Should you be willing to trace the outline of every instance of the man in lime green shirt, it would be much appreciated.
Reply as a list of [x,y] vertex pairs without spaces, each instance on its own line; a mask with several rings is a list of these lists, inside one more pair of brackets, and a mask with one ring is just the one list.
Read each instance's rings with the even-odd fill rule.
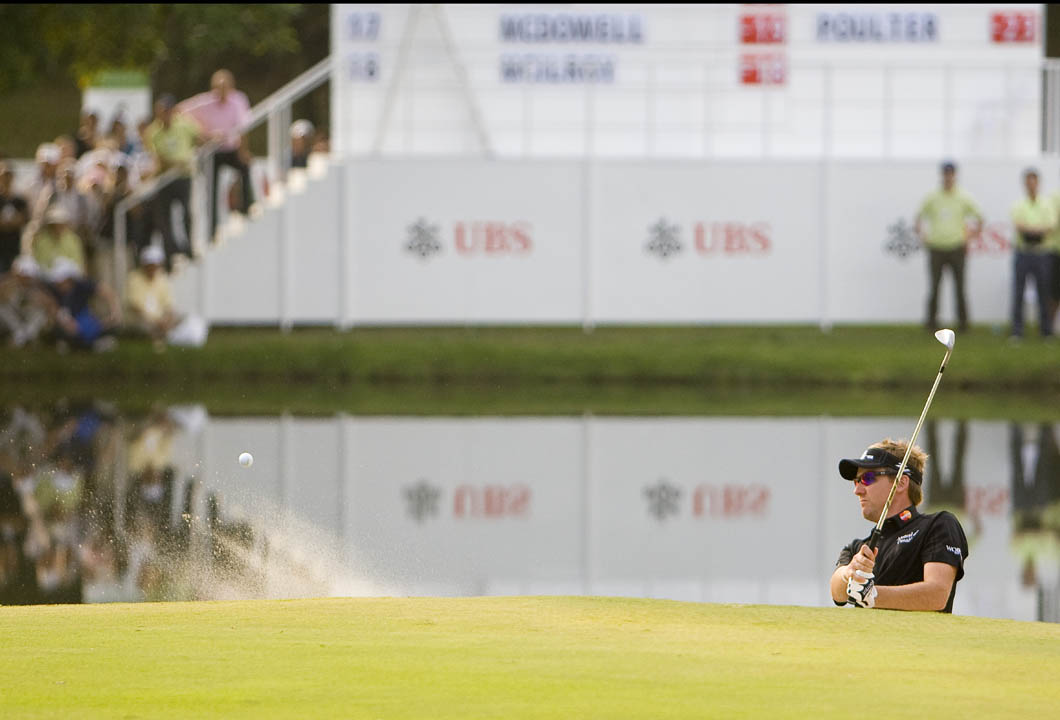
[[1040,335],[1044,338],[1052,335],[1049,307],[1051,288],[1051,258],[1046,241],[1047,236],[1057,227],[1057,210],[1049,199],[1040,197],[1038,190],[1038,171],[1032,168],[1024,172],[1025,197],[1013,206],[1011,216],[1014,228],[1014,279],[1012,301],[1012,338],[1017,340],[1023,336],[1023,300],[1028,277],[1033,277],[1038,295]]
[[922,203],[915,220],[915,231],[929,252],[930,288],[925,325],[931,331],[938,329],[937,319],[938,295],[943,269],[949,267],[954,283],[959,329],[966,330],[968,325],[968,316],[964,280],[964,273],[968,238],[978,233],[982,224],[982,217],[976,205],[967,194],[956,186],[956,166],[951,162],[944,162],[941,168],[942,184],[940,189],[929,194]]
[[70,229],[70,217],[67,211],[59,205],[54,205],[46,211],[43,222],[43,226],[33,237],[30,252],[44,273],[49,272],[58,257],[70,258],[83,273],[85,268],[85,254],[81,238]]
[[1051,196],[1051,200],[1058,219],[1058,224],[1045,240],[1051,260],[1051,288],[1049,308],[1049,326],[1051,330],[1055,330],[1056,315],[1060,306],[1060,190]]
[[[201,134],[197,124],[190,118],[174,113],[175,101],[173,95],[165,94],[156,101],[154,107],[154,119],[144,132],[146,144],[153,155],[160,174],[174,169],[180,176],[171,180],[159,190],[152,204],[155,226],[159,228],[162,235],[166,258],[166,269],[171,270],[171,256],[178,252],[190,257],[192,252],[187,240],[190,236],[190,202],[191,176],[196,146],[201,143]],[[172,221],[171,208],[174,201],[179,202],[184,232],[182,236],[178,235]]]

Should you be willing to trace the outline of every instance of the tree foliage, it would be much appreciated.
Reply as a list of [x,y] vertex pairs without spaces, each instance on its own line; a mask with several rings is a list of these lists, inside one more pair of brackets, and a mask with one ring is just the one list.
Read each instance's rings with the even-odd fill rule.
[[115,68],[147,70],[155,88],[183,95],[204,90],[212,71],[227,66],[239,77],[252,78],[275,87],[326,55],[328,46],[327,4],[116,4],[64,5],[0,4],[0,91],[73,81],[79,82],[96,71]]

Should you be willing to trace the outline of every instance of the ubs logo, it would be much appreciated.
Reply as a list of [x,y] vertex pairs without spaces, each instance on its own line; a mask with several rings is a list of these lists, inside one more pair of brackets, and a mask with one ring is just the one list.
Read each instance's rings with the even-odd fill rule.
[[425,218],[421,217],[407,228],[407,240],[405,249],[425,260],[433,255],[442,251],[442,246],[439,240],[439,225],[428,222]]
[[461,485],[451,493],[451,501],[446,499],[447,493],[442,487],[424,478],[418,478],[415,484],[405,486],[402,490],[408,516],[421,525],[430,520],[437,519],[448,513],[445,508],[448,503],[451,508],[451,517],[458,520],[486,519],[491,520],[529,517],[531,509],[532,490],[524,485],[507,485],[491,484],[479,486]]
[[445,232],[440,225],[421,217],[407,228],[405,250],[425,260],[443,252],[448,245],[459,257],[486,257],[525,256],[531,254],[534,246],[532,224],[524,221],[461,220],[453,223],[451,233]]
[[[968,238],[967,245],[968,253],[978,255],[997,255],[1007,253],[1011,248],[1011,227],[1005,222],[983,223],[981,230]],[[915,226],[903,218],[899,218],[887,226],[887,237],[884,243],[884,252],[903,260],[919,252],[923,245],[915,230]]]
[[912,226],[904,218],[900,218],[887,227],[887,238],[884,244],[885,253],[896,255],[899,259],[904,259],[919,251],[921,247],[921,243]]
[[723,518],[730,519],[746,517],[763,517],[767,515],[770,502],[770,489],[760,485],[748,486],[733,484],[719,486],[704,484],[696,485],[689,493],[679,485],[662,476],[654,484],[645,486],[642,491],[648,515],[660,523],[686,515],[685,496],[690,497],[691,517],[698,520]]
[[[764,256],[770,254],[773,248],[772,229],[769,223],[758,221],[697,221],[691,224],[692,241],[691,246],[694,253],[702,257],[724,257],[728,258]],[[685,247],[681,225],[669,222],[665,217],[661,217],[648,227],[648,238],[644,248],[647,253],[655,255],[663,260],[682,253]]]

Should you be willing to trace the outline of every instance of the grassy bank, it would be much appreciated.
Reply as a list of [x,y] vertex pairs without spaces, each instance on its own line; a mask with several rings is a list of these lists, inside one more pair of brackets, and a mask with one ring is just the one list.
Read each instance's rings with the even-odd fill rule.
[[605,598],[417,598],[3,608],[1,613],[0,714],[11,717],[208,717],[565,718],[840,717],[853,707],[912,708],[923,718],[1035,717],[1060,703],[1060,626],[941,615],[811,608],[718,605]]
[[[286,334],[270,329],[217,329],[201,349],[170,348],[159,356],[145,342],[125,341],[114,353],[58,355],[48,349],[0,353],[0,379],[13,399],[90,395],[120,397],[135,405],[161,399],[207,401],[243,413],[256,407],[311,411],[402,412],[402,407],[419,407],[418,412],[602,412],[720,413],[762,410],[762,402],[780,406],[773,413],[849,414],[851,405],[872,405],[878,413],[916,414],[945,352],[929,333],[913,327],[842,327],[825,334],[813,327],[599,328],[589,334],[575,328],[375,328],[342,333],[327,329],[299,330]],[[1029,338],[1017,347],[984,329],[960,335],[938,401],[940,412],[958,416],[1057,417],[1060,409],[1060,345]]]

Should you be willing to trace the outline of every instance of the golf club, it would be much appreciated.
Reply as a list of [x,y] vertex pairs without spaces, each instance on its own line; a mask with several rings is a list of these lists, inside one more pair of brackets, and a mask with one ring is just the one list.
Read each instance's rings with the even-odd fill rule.
[[913,432],[912,436],[908,442],[907,448],[896,475],[886,502],[875,527],[870,536],[868,543],[870,549],[875,551],[882,533],[882,527],[888,515],[889,508],[894,497],[899,479],[902,477],[919,432],[928,412],[955,343],[955,333],[950,329],[940,329],[935,334],[935,338],[947,348],[945,355],[925,405]]

